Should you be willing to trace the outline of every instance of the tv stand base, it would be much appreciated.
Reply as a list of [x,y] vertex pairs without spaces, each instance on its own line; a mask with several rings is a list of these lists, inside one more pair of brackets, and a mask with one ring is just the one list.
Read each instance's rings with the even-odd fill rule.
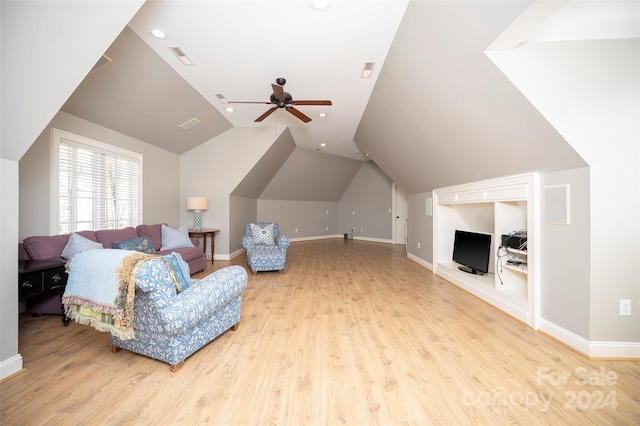
[[475,275],[485,275],[484,273],[479,271],[475,269],[470,268],[465,266],[459,266],[458,269],[464,272]]

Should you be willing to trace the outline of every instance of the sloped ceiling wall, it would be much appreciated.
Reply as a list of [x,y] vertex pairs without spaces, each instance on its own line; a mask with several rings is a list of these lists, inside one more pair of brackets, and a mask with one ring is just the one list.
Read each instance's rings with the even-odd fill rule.
[[339,156],[309,150],[301,148],[297,148],[273,177],[260,195],[259,199],[303,201],[339,201],[343,194],[362,165],[361,161]]
[[491,61],[483,51],[528,7],[529,2],[458,2],[440,1],[414,2],[409,5],[355,136],[355,141],[389,176],[409,193],[427,192],[435,188],[531,171],[550,171],[583,167],[585,162]]
[[296,148],[295,142],[288,127],[280,135],[273,144],[244,178],[233,191],[231,195],[249,198],[257,198],[290,155]]
[[[61,108],[65,112],[157,146],[177,154],[182,154],[231,128],[231,123],[214,108],[142,40],[127,26],[104,54],[113,61],[88,75]],[[201,122],[187,131],[178,126],[194,118]]]

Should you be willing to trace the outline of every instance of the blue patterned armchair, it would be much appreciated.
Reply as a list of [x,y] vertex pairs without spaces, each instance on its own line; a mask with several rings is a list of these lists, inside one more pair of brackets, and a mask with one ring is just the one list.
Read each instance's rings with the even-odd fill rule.
[[254,275],[259,271],[280,271],[285,268],[286,260],[286,251],[290,244],[289,238],[279,234],[279,224],[270,222],[258,222],[256,223],[250,223],[245,225],[245,235],[242,239],[242,245],[247,253],[247,261]]
[[247,272],[242,266],[230,266],[216,271],[200,280],[191,279],[191,285],[181,292],[177,293],[173,282],[167,273],[166,264],[160,261],[145,262],[136,273],[136,290],[134,310],[134,327],[135,338],[123,340],[111,334],[112,351],[117,352],[121,348],[169,363],[172,371],[177,371],[183,364],[186,358],[229,329],[236,330],[240,319],[242,293],[247,283]]
[[240,319],[242,295],[248,280],[246,269],[236,265],[220,269],[201,279],[192,279],[189,274],[189,266],[178,253],[163,256],[116,249],[104,250],[96,249],[82,251],[73,256],[67,263],[69,276],[62,300],[69,318],[103,332],[110,332],[113,353],[124,349],[169,363],[172,371],[177,371],[183,364],[185,359],[229,329],[236,329]]

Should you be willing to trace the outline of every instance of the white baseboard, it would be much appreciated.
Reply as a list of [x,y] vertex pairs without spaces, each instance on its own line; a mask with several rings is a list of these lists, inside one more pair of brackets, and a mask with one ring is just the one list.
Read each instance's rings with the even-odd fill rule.
[[394,243],[389,239],[382,239],[366,237],[358,236],[354,236],[353,240],[359,240],[373,242],[390,244]]
[[20,354],[17,354],[9,358],[0,362],[0,380],[1,380],[11,375],[16,373],[21,370],[23,366],[23,362],[22,358]]
[[408,252],[407,257],[409,259],[432,271],[433,271],[433,265],[430,263]]
[[[344,234],[336,234],[334,235],[328,235],[318,236],[304,237],[290,238],[290,242],[311,241],[315,240],[332,239],[344,239]],[[355,240],[359,240],[372,242],[387,243],[391,245],[392,241],[388,239],[383,239],[366,237],[360,236],[355,236],[351,239]]]
[[545,333],[589,357],[596,358],[610,358],[631,359],[640,360],[640,342],[626,342],[604,341],[590,341],[547,320],[539,318],[539,330]]
[[343,235],[339,235],[334,235],[313,236],[309,237],[298,237],[290,238],[290,241],[293,242],[307,241],[320,240],[324,239],[343,238]]

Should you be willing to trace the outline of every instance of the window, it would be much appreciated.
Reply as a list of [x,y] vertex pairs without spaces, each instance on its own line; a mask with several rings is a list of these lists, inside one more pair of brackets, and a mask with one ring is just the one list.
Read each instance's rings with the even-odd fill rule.
[[57,129],[53,129],[53,169],[55,174],[52,207],[53,229],[58,235],[83,230],[118,229],[130,226],[134,227],[141,223],[142,209],[141,187],[142,175],[142,155]]

